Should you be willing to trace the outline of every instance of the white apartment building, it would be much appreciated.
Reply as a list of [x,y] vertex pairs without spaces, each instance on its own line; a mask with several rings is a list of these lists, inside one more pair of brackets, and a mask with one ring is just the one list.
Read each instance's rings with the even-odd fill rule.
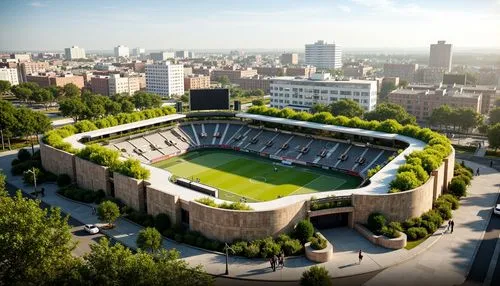
[[278,77],[272,78],[270,83],[271,103],[271,107],[282,108],[288,107],[297,110],[309,110],[315,103],[328,105],[342,99],[350,99],[357,102],[367,111],[371,111],[376,107],[377,93],[377,82],[369,80],[359,80],[339,81],[332,79],[330,73],[323,73],[321,74],[313,74],[310,79],[305,78],[291,77]]
[[109,95],[112,95],[126,93],[132,96],[135,92],[140,90],[139,83],[139,79],[136,77],[122,77],[118,74],[111,74],[109,77]]
[[175,57],[178,58],[184,59],[185,58],[189,58],[189,51],[181,50],[183,51],[176,51],[175,53]]
[[155,53],[150,53],[150,58],[154,61],[168,61],[166,60],[171,59],[175,58],[175,53],[173,52],[153,52]]
[[310,65],[314,66],[319,69],[336,69],[342,67],[342,62],[341,57],[342,53],[340,47],[334,43],[330,44],[319,39],[316,43],[312,44],[305,44],[305,61],[306,65]]
[[129,47],[120,45],[114,48],[114,53],[115,57],[129,57]]
[[68,60],[80,59],[84,59],[86,58],[85,49],[77,46],[73,46],[70,48],[65,48],[65,58]]
[[0,80],[7,81],[9,81],[11,85],[11,86],[16,85],[20,84],[19,83],[18,73],[16,68],[0,68]]
[[145,69],[146,77],[146,90],[149,92],[155,93],[159,95],[164,96],[180,95],[184,94],[184,68],[182,64],[172,64],[168,62],[160,62],[146,65]]
[[133,56],[140,56],[145,54],[145,48],[143,48],[137,47],[139,48],[134,48],[132,52],[133,52]]

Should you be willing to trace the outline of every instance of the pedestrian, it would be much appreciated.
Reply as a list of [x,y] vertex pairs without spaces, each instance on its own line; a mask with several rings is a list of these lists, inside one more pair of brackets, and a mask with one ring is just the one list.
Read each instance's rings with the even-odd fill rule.
[[271,257],[269,260],[271,267],[272,270],[273,268],[273,258],[275,257]]
[[476,171],[476,176],[480,176],[480,170],[478,167]]
[[451,233],[453,233],[454,229],[454,222],[455,221],[451,220]]
[[361,264],[361,262],[363,258],[362,252],[363,251],[359,250],[358,257],[359,261],[358,264]]
[[284,267],[284,253],[283,250],[280,254],[280,262],[279,260],[281,267],[282,270]]
[[490,160],[490,167],[491,169],[493,165],[493,161],[491,160]]
[[450,231],[451,229],[451,220],[452,222],[451,218],[448,222],[448,225],[446,231]]
[[45,194],[45,189],[42,187],[41,190],[41,194],[43,198]]
[[275,254],[273,257],[273,271],[276,271],[276,267],[278,262],[278,258]]
[[95,215],[96,213],[96,208],[94,207],[92,207],[92,215]]

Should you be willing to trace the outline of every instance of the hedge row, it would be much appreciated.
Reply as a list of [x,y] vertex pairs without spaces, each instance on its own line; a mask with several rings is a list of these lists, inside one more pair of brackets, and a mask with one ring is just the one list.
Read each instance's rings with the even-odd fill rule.
[[[73,125],[67,125],[54,130],[48,131],[42,139],[45,143],[55,148],[74,154],[84,152],[82,157],[104,166],[114,167],[115,171],[137,179],[147,179],[149,176],[149,171],[143,168],[137,160],[130,160],[114,165],[110,164],[114,157],[120,157],[119,151],[111,151],[116,153],[115,154],[93,147],[84,151],[79,152],[68,143],[63,141],[63,139],[75,134],[114,126],[143,120],[168,115],[176,112],[172,107],[163,107],[161,108],[151,109],[129,113],[121,113],[114,116],[111,115],[94,121],[84,120],[77,122]],[[92,150],[98,152],[98,154],[92,154]]]
[[[427,128],[423,128],[413,125],[407,125],[403,126],[393,119],[389,119],[381,122],[363,120],[357,117],[352,118],[348,118],[344,116],[334,116],[328,112],[323,112],[312,114],[305,112],[298,112],[287,108],[283,109],[271,108],[264,106],[257,106],[249,108],[248,113],[312,122],[334,125],[371,130],[390,133],[395,133],[415,138],[428,143],[423,151],[415,151],[407,156],[407,160],[411,158],[417,158],[407,163],[411,165],[399,170],[393,182],[391,182],[391,192],[404,191],[417,187],[425,183],[423,174],[418,166],[422,167],[428,175],[435,169],[441,165],[443,159],[447,157],[452,151],[451,143],[446,137]],[[374,171],[369,173],[373,175]]]
[[458,198],[466,196],[466,191],[467,187],[470,183],[473,177],[473,170],[465,165],[455,163],[454,176],[450,182],[448,186],[448,192]]
[[61,195],[70,199],[86,203],[91,203],[100,204],[102,201],[107,200],[104,190],[92,191],[79,188],[75,185],[69,185],[60,188],[57,192]]
[[202,198],[196,199],[195,201],[208,206],[216,208],[230,209],[233,210],[243,210],[247,211],[252,209],[251,207],[244,203],[238,202],[234,202],[228,203],[230,202],[224,202],[220,204],[217,204],[214,199],[208,197],[204,197]]

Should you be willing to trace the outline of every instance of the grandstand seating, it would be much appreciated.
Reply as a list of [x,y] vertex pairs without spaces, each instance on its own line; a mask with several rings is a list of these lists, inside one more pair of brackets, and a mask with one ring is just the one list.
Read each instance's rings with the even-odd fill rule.
[[366,175],[368,170],[379,165],[384,165],[390,156],[395,155],[395,151],[382,149],[368,144],[364,145],[354,142],[323,139],[299,134],[291,134],[269,129],[258,128],[236,123],[200,123],[186,123],[173,128],[111,144],[108,146],[122,152],[123,156],[136,158],[145,163],[150,163],[165,157],[169,157],[192,148],[201,146],[222,145],[238,149],[246,149],[253,152],[266,154],[279,157],[285,160],[297,160],[301,161]]

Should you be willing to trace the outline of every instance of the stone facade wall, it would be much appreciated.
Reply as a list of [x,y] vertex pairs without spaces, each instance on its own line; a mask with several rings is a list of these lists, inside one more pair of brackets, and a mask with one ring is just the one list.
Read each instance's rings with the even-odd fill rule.
[[237,211],[210,207],[191,200],[189,204],[189,217],[191,230],[195,231],[199,231],[209,238],[215,239],[226,242],[230,242],[236,239],[250,240],[262,238],[268,236],[274,236],[291,230],[297,222],[306,217],[306,204],[304,201],[295,203],[279,209],[266,211]]
[[110,194],[109,172],[108,167],[101,166],[92,162],[83,159],[75,156],[75,163],[76,181],[79,187],[82,188],[96,191],[101,189],[105,191],[106,194]]
[[453,148],[452,153],[451,155],[446,158],[445,159],[445,169],[444,174],[445,172],[444,181],[444,189],[447,190],[449,182],[450,182],[453,177],[454,172],[455,158],[455,151]]
[[181,222],[181,206],[180,202],[179,197],[156,189],[150,186],[146,186],[146,199],[148,214],[155,216],[161,213],[167,214],[170,218],[172,225]]
[[76,179],[75,168],[75,156],[72,154],[52,147],[41,142],[40,143],[40,150],[42,165],[44,169],[49,171],[57,175],[66,174],[70,176],[73,181]]
[[113,175],[114,189],[114,193],[115,197],[119,199],[128,206],[136,210],[145,211],[146,209],[146,204],[145,181],[129,177],[116,172],[114,172]]
[[415,189],[403,192],[388,194],[371,195],[359,194],[353,194],[352,199],[355,210],[354,215],[354,222],[363,224],[367,222],[368,217],[371,213],[378,212],[384,214],[389,221],[403,221],[412,217],[417,217],[432,208],[434,189],[434,181],[435,177],[431,176],[429,180],[423,185]]
[[445,182],[444,183],[445,173],[445,163],[443,163],[439,168],[432,172],[432,174],[434,177],[434,191],[433,200],[435,200],[442,194],[444,190],[443,190]]

